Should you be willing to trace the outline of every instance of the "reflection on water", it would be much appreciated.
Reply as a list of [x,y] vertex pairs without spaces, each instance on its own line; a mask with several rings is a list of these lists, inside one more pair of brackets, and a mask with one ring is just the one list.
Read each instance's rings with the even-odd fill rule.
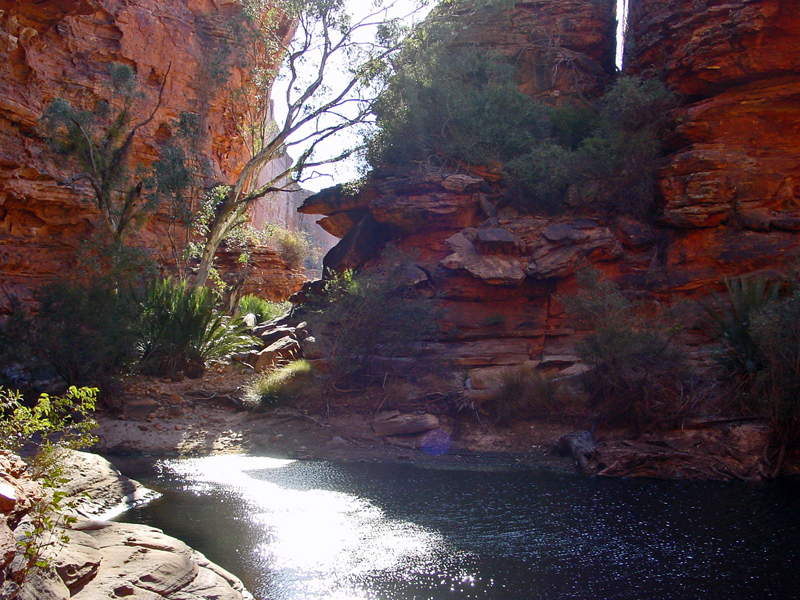
[[271,600],[360,600],[569,598],[600,599],[800,598],[800,514],[797,482],[761,487],[739,485],[592,479],[529,470],[430,470],[406,464],[342,464],[284,461],[262,457],[223,456],[159,461],[154,464],[121,464],[122,470],[164,493],[164,497],[121,518],[151,524],[177,536],[241,577],[256,597]]

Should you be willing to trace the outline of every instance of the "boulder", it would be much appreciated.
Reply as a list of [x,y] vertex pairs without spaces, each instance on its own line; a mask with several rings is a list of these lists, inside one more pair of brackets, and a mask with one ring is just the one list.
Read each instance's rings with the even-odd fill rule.
[[413,414],[401,414],[385,420],[376,420],[372,422],[372,428],[376,435],[380,437],[399,435],[406,435],[422,433],[439,427],[439,419],[435,415],[426,413],[421,415]]
[[510,232],[502,228],[495,227],[493,228],[481,228],[477,229],[475,234],[476,238],[475,244],[477,251],[484,255],[505,254],[511,254],[518,253],[520,244],[519,240]]
[[501,255],[486,255],[479,253],[475,245],[468,239],[464,233],[457,233],[446,240],[446,244],[454,252],[441,261],[441,265],[448,269],[463,269],[475,277],[490,285],[520,285],[527,277],[518,257]]
[[13,532],[8,525],[7,519],[4,515],[0,515],[0,571],[6,567],[13,559],[16,552],[16,543]]
[[140,483],[125,476],[111,463],[99,455],[71,450],[61,450],[60,461],[64,466],[64,482],[61,488],[75,499],[77,512],[84,516],[100,517],[117,511],[127,506],[132,506],[157,496],[155,492],[144,487]]
[[69,543],[59,548],[52,560],[52,564],[60,578],[71,592],[84,585],[96,575],[102,558],[99,546],[95,540],[84,532],[76,531],[69,531]]
[[254,329],[253,333],[261,339],[263,343],[267,346],[280,339],[288,336],[290,337],[294,337],[296,333],[296,328],[287,325],[273,326],[268,325],[259,326]]
[[4,514],[8,514],[14,510],[17,500],[17,493],[15,488],[9,484],[2,481],[0,481],[0,511]]
[[126,403],[123,407],[123,415],[125,419],[141,420],[145,420],[156,410],[160,407],[160,403],[156,400],[151,398],[138,398]]
[[293,337],[287,336],[274,342],[266,348],[254,354],[251,354],[248,360],[257,372],[277,366],[280,362],[294,358],[298,356],[300,352],[300,344]]

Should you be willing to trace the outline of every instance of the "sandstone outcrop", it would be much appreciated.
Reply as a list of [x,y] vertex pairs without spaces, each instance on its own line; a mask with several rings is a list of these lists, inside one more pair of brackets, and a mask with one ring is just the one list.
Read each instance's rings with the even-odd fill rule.
[[[108,66],[116,62],[132,66],[141,80],[144,96],[140,104],[148,110],[156,105],[159,87],[164,82],[163,99],[153,121],[141,129],[133,145],[134,162],[150,164],[157,158],[159,147],[173,135],[171,124],[182,111],[199,114],[203,133],[198,141],[200,154],[205,157],[205,183],[228,182],[247,160],[248,150],[237,129],[241,110],[236,90],[248,81],[247,72],[236,57],[243,39],[232,29],[242,17],[242,5],[232,0],[168,0],[160,3],[153,0],[55,0],[33,3],[16,0],[0,1],[0,227],[0,272],[2,279],[0,312],[7,309],[11,295],[30,305],[37,288],[74,268],[78,246],[92,236],[98,224],[98,214],[80,183],[69,187],[59,183],[75,173],[62,159],[51,155],[36,123],[48,103],[61,96],[80,108],[90,108],[99,100],[109,98]],[[159,212],[129,240],[169,264],[171,257],[169,237],[170,220],[167,215]],[[288,32],[288,23],[276,23],[276,29]]]
[[795,153],[800,144],[800,64],[797,59],[800,48],[800,5],[790,0],[734,0],[724,3],[684,0],[632,0],[625,71],[660,76],[689,102],[676,113],[679,126],[671,143],[673,151],[660,176],[660,187],[664,197],[663,222],[681,228],[713,228],[722,225],[757,231],[781,230],[796,231],[800,193],[800,164]]
[[142,501],[145,495],[140,485],[124,477],[107,461],[98,456],[66,450],[59,460],[64,464],[67,491],[77,503],[77,512],[83,516],[65,531],[58,527],[44,546],[42,557],[50,565],[46,568],[33,569],[19,589],[13,581],[25,562],[16,545],[24,539],[28,513],[35,502],[47,493],[28,477],[24,464],[18,459],[0,455],[0,480],[14,489],[17,499],[12,507],[3,509],[0,515],[0,595],[28,600],[52,600],[116,598],[121,597],[185,600],[252,600],[251,596],[239,579],[179,541],[152,527],[108,522],[84,517],[95,517],[124,502]]
[[[582,335],[569,320],[559,299],[575,290],[575,271],[584,266],[595,266],[628,293],[666,305],[704,295],[724,277],[787,266],[800,251],[800,161],[796,158],[800,142],[800,64],[797,59],[800,36],[800,4],[786,0],[734,0],[724,3],[689,0],[636,0],[631,3],[626,72],[660,76],[683,97],[683,106],[676,110],[677,129],[668,141],[668,156],[658,179],[662,197],[655,219],[642,220],[590,205],[571,209],[561,216],[523,215],[504,205],[496,187],[497,177],[484,169],[473,169],[469,176],[444,172],[403,177],[375,174],[357,196],[334,187],[306,200],[300,212],[322,214],[321,225],[343,240],[325,259],[331,269],[372,267],[388,239],[427,275],[418,286],[444,311],[440,338],[430,345],[431,356],[440,356],[469,371],[471,382],[503,366],[531,362],[568,374],[575,372],[575,343]],[[519,2],[506,31],[489,33],[477,26],[474,36],[512,56],[510,41],[541,34],[572,44],[600,65],[604,63],[583,26],[591,19],[579,22],[572,33],[586,38],[577,42],[546,16],[559,9],[566,15],[581,2]],[[520,21],[520,10],[543,15],[539,21]],[[591,32],[607,35],[600,25]]]
[[484,9],[463,17],[468,23],[464,37],[465,41],[485,46],[512,60],[517,67],[520,89],[529,95],[553,104],[560,104],[566,100],[598,96],[602,93],[614,70],[614,58],[615,4],[613,0],[525,0],[514,4],[513,10],[507,15],[503,9]]

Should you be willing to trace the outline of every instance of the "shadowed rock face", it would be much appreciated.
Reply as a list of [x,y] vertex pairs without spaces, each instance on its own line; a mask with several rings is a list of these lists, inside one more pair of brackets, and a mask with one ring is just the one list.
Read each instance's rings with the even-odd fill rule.
[[[800,3],[790,0],[636,0],[632,2],[626,72],[661,76],[672,89],[684,95],[685,105],[677,110],[678,130],[668,142],[669,155],[659,177],[662,199],[657,218],[650,223],[591,207],[556,217],[524,216],[502,206],[492,192],[496,177],[479,177],[480,168],[458,188],[447,184],[455,176],[444,173],[422,177],[375,177],[358,196],[346,196],[334,189],[308,199],[300,211],[326,215],[321,224],[340,238],[367,214],[392,232],[394,244],[416,256],[415,261],[427,274],[428,295],[446,311],[436,351],[469,369],[478,381],[482,369],[537,360],[569,368],[577,337],[558,298],[575,291],[575,271],[584,265],[593,265],[626,290],[666,303],[706,294],[707,287],[719,285],[721,277],[785,267],[800,250],[800,57]],[[516,12],[501,33],[494,17],[476,28],[473,36],[511,56],[523,46],[508,41],[550,36],[597,64],[604,64],[602,36],[609,35],[605,19],[577,19],[566,33],[556,13],[568,14],[581,3],[552,1],[517,3]],[[339,255],[335,262],[353,265]],[[542,98],[540,88],[528,92]]]
[[[241,19],[241,6],[237,1],[185,0],[50,0],[32,3],[15,0],[0,0],[0,271],[3,291],[18,296],[25,304],[32,301],[35,289],[74,266],[76,247],[96,229],[99,215],[87,198],[88,189],[66,187],[58,183],[74,173],[62,159],[52,157],[37,129],[37,121],[48,104],[59,96],[82,108],[90,108],[100,99],[109,97],[108,65],[117,62],[133,66],[143,83],[143,106],[148,111],[156,105],[159,86],[166,79],[161,107],[152,122],[141,129],[133,147],[134,161],[148,164],[157,159],[159,146],[173,135],[169,124],[183,111],[199,113],[203,124],[199,150],[206,160],[206,183],[230,181],[249,156],[237,128],[238,105],[233,90],[247,81],[247,71],[235,64],[224,72],[214,68],[221,58],[242,51],[230,25]],[[158,214],[130,239],[130,243],[148,248],[169,262],[167,223],[165,214]],[[8,298],[0,293],[0,311],[7,306]]]

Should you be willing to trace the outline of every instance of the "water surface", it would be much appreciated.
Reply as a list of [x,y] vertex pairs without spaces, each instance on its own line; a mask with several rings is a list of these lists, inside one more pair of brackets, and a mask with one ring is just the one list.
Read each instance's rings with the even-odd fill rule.
[[433,469],[407,464],[340,464],[317,461],[287,461],[251,456],[221,456],[205,458],[120,463],[123,472],[164,493],[159,500],[124,514],[120,519],[156,526],[203,552],[208,558],[238,575],[257,598],[265,600],[580,599],[800,599],[800,482],[760,485],[601,479],[523,469]]

